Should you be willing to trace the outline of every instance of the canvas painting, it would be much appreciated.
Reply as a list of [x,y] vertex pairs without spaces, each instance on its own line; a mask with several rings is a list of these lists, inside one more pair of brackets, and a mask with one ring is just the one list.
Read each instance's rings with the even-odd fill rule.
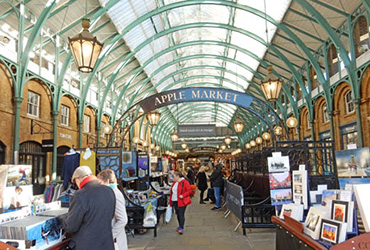
[[270,173],[275,172],[279,172],[290,171],[290,167],[289,158],[288,156],[284,156],[280,157],[268,157],[268,170]]
[[370,176],[370,149],[367,147],[363,148],[335,151],[336,163],[339,177],[344,176],[342,177],[361,176]]
[[28,185],[32,185],[32,166],[30,165],[8,165],[8,169],[7,186],[15,186]]
[[326,206],[329,202],[331,200],[336,200],[337,198],[337,191],[335,190],[325,190],[324,192],[323,190],[322,197],[322,205]]
[[122,160],[123,164],[131,164],[132,162],[132,152],[130,151],[125,151],[127,152],[123,152],[122,155]]
[[338,242],[339,232],[339,228],[340,224],[334,223],[328,220],[323,219],[322,222],[321,227],[320,240],[326,241],[330,243],[335,244]]
[[271,190],[271,204],[274,205],[280,205],[290,203],[292,203],[292,191],[289,187],[288,189],[279,189]]
[[270,185],[270,189],[278,189],[291,187],[291,177],[289,172],[287,171],[288,172],[276,173],[270,173],[269,176]]
[[331,219],[341,222],[347,222],[348,204],[348,202],[341,201],[337,200],[333,200],[332,203]]
[[340,189],[344,190],[344,189],[348,190],[352,190],[352,186],[355,184],[370,184],[370,178],[339,178],[339,181]]

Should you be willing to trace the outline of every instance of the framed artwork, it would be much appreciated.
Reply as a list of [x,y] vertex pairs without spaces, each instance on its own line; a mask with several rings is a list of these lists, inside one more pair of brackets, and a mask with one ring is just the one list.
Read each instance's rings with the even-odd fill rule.
[[320,236],[320,240],[328,242],[333,244],[337,244],[338,242],[339,237],[340,223],[324,219],[322,219]]
[[284,215],[288,216],[298,221],[301,221],[303,218],[303,205],[299,204],[289,203],[291,204],[283,204],[282,207],[280,215],[281,220],[282,219],[284,219]]
[[280,205],[290,203],[292,203],[292,190],[289,188],[285,189],[280,189],[270,190],[271,196],[271,204],[274,205]]
[[132,152],[130,151],[126,151],[122,153],[122,160],[123,164],[131,164],[132,162]]
[[287,171],[288,172],[276,173],[270,173],[269,175],[270,189],[276,189],[287,188],[291,187],[291,177],[289,172]]
[[337,199],[337,195],[338,191],[336,190],[325,190],[324,192],[323,190],[322,197],[322,205],[326,206],[326,204],[327,206],[330,200],[335,200]]
[[288,156],[283,156],[279,157],[268,157],[268,170],[270,173],[275,172],[279,172],[290,171],[290,167],[289,158]]
[[346,227],[347,227],[346,223],[342,223],[338,221],[335,221],[326,219],[322,219],[321,223],[320,232],[320,240],[323,241],[333,244],[337,244],[345,240],[346,232]]
[[308,209],[308,183],[307,172],[308,171],[305,170],[301,171],[292,171],[293,181],[293,199],[295,203],[302,204],[304,205],[304,209]]
[[332,202],[331,217],[333,220],[341,222],[347,222],[348,214],[347,216],[348,210],[348,202],[344,201],[337,200],[333,200]]
[[32,185],[32,165],[8,165],[8,169],[7,186],[15,186],[28,185]]
[[336,163],[339,177],[364,176],[370,176],[370,147],[365,147],[363,148],[344,150],[335,151]]

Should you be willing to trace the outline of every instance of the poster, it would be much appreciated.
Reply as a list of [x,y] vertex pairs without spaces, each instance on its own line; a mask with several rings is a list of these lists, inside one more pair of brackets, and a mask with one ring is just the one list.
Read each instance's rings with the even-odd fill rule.
[[287,156],[282,156],[280,157],[268,157],[268,170],[270,173],[275,172],[279,172],[290,171],[289,157]]
[[370,148],[366,147],[362,148],[346,150],[335,151],[336,163],[338,171],[338,176],[348,177],[355,176],[370,176]]
[[31,185],[32,183],[32,166],[30,165],[8,165],[8,169],[7,186],[12,186]]

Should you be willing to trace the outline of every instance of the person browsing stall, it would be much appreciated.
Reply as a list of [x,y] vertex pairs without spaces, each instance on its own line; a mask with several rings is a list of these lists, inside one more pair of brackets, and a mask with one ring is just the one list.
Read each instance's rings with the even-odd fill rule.
[[180,234],[183,234],[184,231],[185,215],[186,206],[191,204],[191,197],[190,199],[191,190],[189,182],[184,178],[181,172],[175,172],[174,177],[174,182],[171,187],[169,204],[174,208],[176,213],[179,226],[176,231]]
[[115,215],[112,222],[112,227],[113,237],[118,246],[118,250],[128,250],[127,243],[127,239],[125,229],[125,227],[128,221],[126,210],[125,200],[123,195],[121,191],[117,187],[117,180],[114,171],[110,169],[105,169],[100,172],[97,177],[103,184],[108,186],[112,188],[114,192],[116,199]]
[[68,246],[72,249],[81,250],[101,249],[108,250],[114,250],[114,247],[112,231],[112,222],[115,212],[115,196],[114,192],[110,187],[100,184],[96,176],[94,176],[88,166],[79,166],[74,172],[72,178],[72,182],[76,184],[79,189],[71,198],[69,210],[67,215],[61,218],[64,230],[72,235],[72,239]]
[[221,188],[223,185],[223,178],[221,170],[222,166],[220,165],[218,160],[215,160],[215,169],[211,175],[210,178],[212,186],[213,186],[216,203],[214,208],[211,209],[213,210],[217,210],[221,209]]

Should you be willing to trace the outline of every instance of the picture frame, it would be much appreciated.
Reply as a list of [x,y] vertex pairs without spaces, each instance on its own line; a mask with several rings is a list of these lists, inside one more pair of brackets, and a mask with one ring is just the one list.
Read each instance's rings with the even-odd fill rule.
[[327,207],[322,206],[319,206],[315,207],[310,207],[309,211],[308,212],[304,224],[303,222],[304,228],[304,233],[310,236],[315,240],[318,240],[320,235],[321,223],[322,219],[328,219],[329,215]]
[[320,240],[326,242],[333,244],[338,244],[341,224],[340,222],[324,219],[321,220],[320,233]]
[[336,221],[343,222],[347,222],[348,214],[349,203],[346,201],[334,200],[332,201],[331,212],[331,219]]
[[290,171],[290,169],[289,156],[282,156],[280,157],[268,157],[268,170],[270,173],[275,172],[279,172]]
[[287,170],[286,172],[272,173],[269,174],[270,189],[273,190],[273,189],[290,188],[291,186],[291,176],[289,172]]
[[126,151],[122,152],[122,160],[123,164],[131,164],[132,162],[132,152],[130,151]]

